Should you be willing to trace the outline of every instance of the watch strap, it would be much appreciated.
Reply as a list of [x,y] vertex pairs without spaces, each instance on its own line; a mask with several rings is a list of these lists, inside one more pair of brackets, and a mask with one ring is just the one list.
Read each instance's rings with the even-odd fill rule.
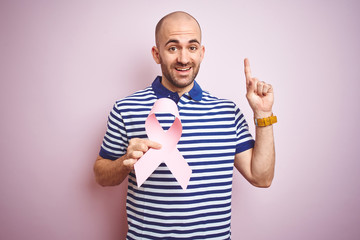
[[273,115],[269,116],[271,117],[264,118],[254,119],[255,125],[261,127],[265,127],[271,125],[275,123],[277,123],[277,117]]

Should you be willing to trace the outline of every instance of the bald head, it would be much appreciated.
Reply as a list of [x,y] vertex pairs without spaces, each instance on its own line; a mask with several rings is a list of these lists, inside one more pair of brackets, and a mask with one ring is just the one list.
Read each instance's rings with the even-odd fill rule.
[[196,23],[197,26],[201,37],[201,30],[200,26],[198,22],[194,17],[189,14],[185,12],[179,11],[175,12],[173,12],[165,16],[160,20],[156,26],[155,32],[155,36],[156,44],[159,48],[159,39],[164,27],[167,23],[178,23],[180,24],[184,22],[192,22]]

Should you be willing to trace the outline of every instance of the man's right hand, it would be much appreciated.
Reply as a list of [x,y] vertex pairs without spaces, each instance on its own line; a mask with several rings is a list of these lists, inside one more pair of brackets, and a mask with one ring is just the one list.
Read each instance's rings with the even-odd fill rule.
[[123,165],[130,171],[134,169],[134,165],[150,148],[159,149],[161,148],[161,144],[158,143],[153,141],[147,140],[149,139],[132,138],[129,142],[129,143],[126,154],[125,153],[125,158],[123,161]]
[[128,175],[134,168],[134,164],[151,148],[158,149],[162,148],[160,144],[146,139],[132,138],[129,143],[126,154],[114,161],[113,160],[105,159],[100,156],[99,155],[94,165],[94,171],[96,180],[100,185],[105,186],[114,186],[120,184]]

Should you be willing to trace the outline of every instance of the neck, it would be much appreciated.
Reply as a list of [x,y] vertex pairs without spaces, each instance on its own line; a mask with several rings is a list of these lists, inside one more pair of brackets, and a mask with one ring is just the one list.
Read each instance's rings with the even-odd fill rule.
[[180,86],[180,88],[173,85],[166,79],[164,78],[163,77],[161,82],[164,87],[173,92],[177,92],[180,98],[184,93],[185,93],[190,91],[193,87],[194,85],[194,81],[189,85],[185,87],[181,88]]

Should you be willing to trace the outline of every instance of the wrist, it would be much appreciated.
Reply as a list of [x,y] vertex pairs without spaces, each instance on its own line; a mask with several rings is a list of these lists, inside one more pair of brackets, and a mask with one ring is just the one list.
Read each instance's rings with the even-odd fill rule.
[[267,111],[265,112],[261,111],[257,111],[255,112],[254,110],[254,118],[257,119],[261,118],[265,118],[269,117],[273,115],[273,112],[271,111]]
[[[277,123],[277,117],[275,116],[271,113],[271,116],[267,115],[267,117],[262,117],[258,118],[254,117],[254,122],[257,127],[265,127],[270,126],[275,123]],[[264,115],[259,115],[262,116]]]

